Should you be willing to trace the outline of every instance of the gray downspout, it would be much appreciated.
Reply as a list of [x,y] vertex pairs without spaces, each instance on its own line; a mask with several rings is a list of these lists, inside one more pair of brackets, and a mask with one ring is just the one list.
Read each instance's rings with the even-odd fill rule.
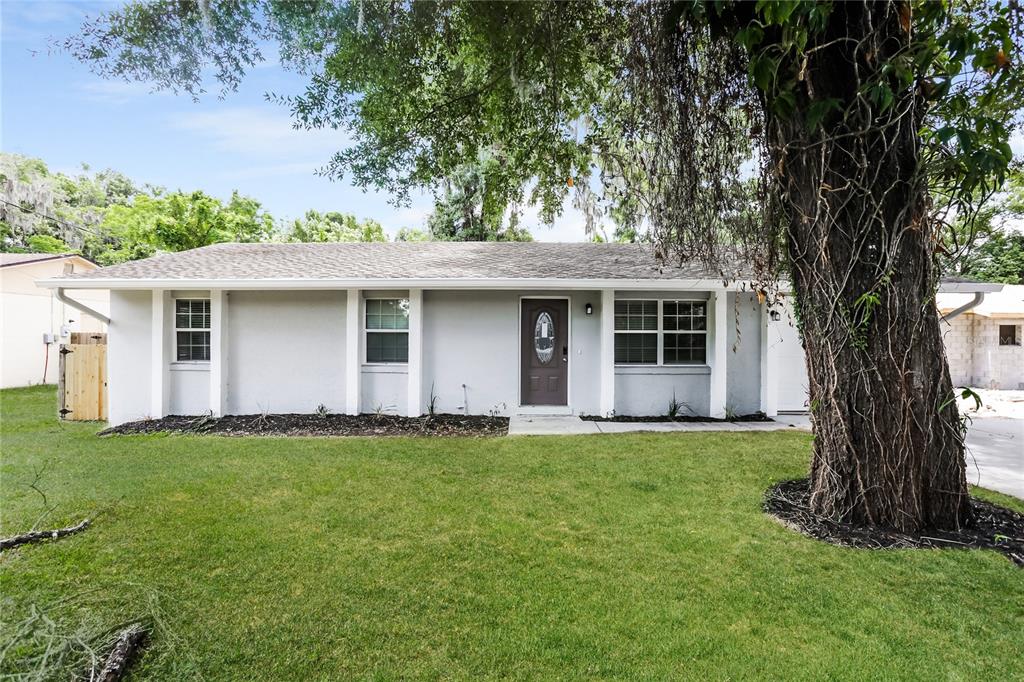
[[57,287],[55,296],[58,300],[88,315],[109,325],[111,321],[110,318],[67,296],[62,287]]
[[951,311],[942,317],[942,321],[948,321],[972,309],[981,304],[985,297],[985,292],[981,291],[974,292],[974,298],[965,304]]

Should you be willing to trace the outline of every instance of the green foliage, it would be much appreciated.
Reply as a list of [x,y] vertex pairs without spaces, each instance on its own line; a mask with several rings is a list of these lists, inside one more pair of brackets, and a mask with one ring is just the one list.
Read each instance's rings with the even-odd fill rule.
[[429,232],[416,228],[401,228],[395,236],[395,241],[416,242],[430,241],[433,238]]
[[63,254],[75,251],[67,243],[57,238],[47,234],[35,234],[28,237],[27,241],[28,251],[38,253],[58,253]]
[[867,349],[868,343],[868,336],[871,326],[871,322],[874,312],[882,303],[881,296],[875,291],[870,291],[862,294],[855,300],[853,308],[850,333],[853,345],[862,351]]
[[294,221],[286,237],[288,241],[299,242],[379,242],[388,241],[381,225],[372,219],[360,221],[353,215],[334,212],[323,214],[311,209],[306,213],[305,217]]
[[[636,86],[651,65],[629,60],[667,58],[656,50],[631,52],[636,7],[660,13],[659,28],[683,35],[683,25],[708,28],[686,34],[698,42],[726,37],[738,50],[725,67],[744,73],[774,116],[799,119],[805,130],[823,132],[864,102],[884,114],[908,91],[917,93],[926,118],[921,134],[931,190],[965,216],[977,200],[1002,185],[1010,159],[1008,140],[1024,97],[1024,56],[1018,41],[1020,21],[1018,3],[913,1],[899,5],[899,19],[909,39],[888,55],[874,55],[873,74],[848,101],[807,90],[805,75],[813,40],[834,29],[835,3],[788,0],[701,3],[535,2],[508,3],[460,1],[409,3],[381,1],[298,3],[276,0],[215,5],[136,0],[95,18],[60,45],[104,76],[149,81],[158,87],[202,95],[209,73],[225,92],[235,89],[248,70],[263,59],[263,45],[276,42],[282,63],[312,74],[304,94],[273,98],[289,107],[297,123],[310,128],[343,127],[354,143],[332,156],[327,172],[406,200],[412,188],[428,187],[441,194],[433,232],[436,238],[497,238],[499,217],[524,202],[540,204],[542,219],[550,220],[561,211],[567,196],[597,178],[602,191],[589,199],[627,230],[621,237],[630,241],[643,220],[660,219],[662,205],[637,196],[665,193],[667,184],[652,168],[656,131],[635,131]],[[737,155],[763,133],[738,82],[729,80],[708,107],[737,108],[734,140],[720,141]],[[740,199],[722,190],[716,212],[694,224],[725,216],[722,240],[733,244],[729,219]],[[674,216],[665,228],[673,241],[684,242]],[[479,178],[472,170],[488,160]],[[782,240],[766,237],[772,250]],[[700,237],[719,239],[715,230]],[[632,166],[621,161],[635,153]]]
[[51,175],[45,164],[39,159],[0,152],[0,225],[0,247],[4,250],[26,250],[28,237],[35,234],[49,235],[58,238],[66,237],[60,222],[54,219],[55,208],[64,203],[64,195],[57,176]]
[[111,264],[150,256],[160,251],[179,251],[221,242],[248,242],[269,240],[275,233],[274,222],[270,215],[262,211],[258,202],[235,193],[227,204],[200,191],[186,193],[181,191],[154,195],[141,193],[134,196],[130,203],[109,206],[97,228],[100,234],[87,236],[84,249],[102,264]]
[[1012,173],[1004,191],[995,195],[982,205],[970,220],[956,220],[949,242],[952,253],[952,267],[961,275],[982,281],[1010,284],[1024,284],[1024,208],[1024,172],[1017,170]]
[[295,241],[386,241],[382,226],[374,220],[360,221],[352,215],[311,211],[292,224],[285,235],[257,200],[234,192],[226,203],[201,191],[169,192],[157,187],[141,187],[124,175],[110,169],[92,173],[86,165],[79,175],[52,174],[41,160],[0,152],[0,198],[9,203],[0,203],[0,249],[8,251],[78,252],[100,264],[107,265],[148,257],[162,251],[179,251],[222,242],[263,242],[283,238]]
[[200,191],[187,194],[180,192],[171,193],[156,200],[156,216],[154,222],[154,236],[158,247],[171,251],[181,251],[220,242],[247,242],[264,241],[272,236],[274,228],[273,219],[261,211],[259,202],[234,193],[228,205]]
[[[900,4],[900,21],[910,40],[889,55],[874,55],[877,75],[865,82],[855,97],[869,101],[882,114],[896,102],[895,93],[916,89],[925,114],[921,136],[931,192],[965,220],[1005,182],[1013,158],[1008,138],[1020,122],[1021,103],[1024,99],[1024,46],[1020,42],[1024,17],[1017,3],[989,2],[937,2],[917,0]],[[763,93],[770,109],[780,117],[801,117],[809,131],[826,131],[832,121],[860,103],[856,100],[844,102],[804,87],[804,73],[812,56],[804,52],[810,36],[824,35],[833,6],[828,2],[781,2],[761,0],[739,22],[734,39],[750,53],[748,69],[751,82]],[[715,3],[714,7],[720,17],[744,15],[734,2]],[[698,7],[692,13],[702,19],[708,8]]]
[[444,194],[437,199],[434,210],[427,222],[429,233],[434,240],[445,241],[533,241],[529,231],[518,226],[519,215],[514,212],[506,219],[506,205],[499,200],[495,201],[494,192],[490,190],[494,175],[500,171],[500,165],[493,157],[486,157],[482,160],[460,167],[447,179]]
[[302,96],[276,99],[289,106],[299,124],[313,128],[339,125],[348,130],[354,145],[335,154],[326,168],[336,178],[347,174],[358,186],[382,188],[403,202],[413,188],[426,187],[440,191],[444,182],[486,156],[495,164],[487,170],[485,220],[527,200],[540,205],[542,218],[549,221],[562,210],[570,179],[591,176],[593,143],[583,128],[611,82],[614,53],[606,50],[606,36],[623,37],[626,27],[612,9],[600,3],[487,3],[465,2],[414,3],[366,2],[313,4],[266,0],[252,3],[221,3],[207,13],[199,3],[136,2],[101,15],[61,45],[105,76],[152,81],[157,87],[202,94],[210,65],[224,90],[234,89],[251,66],[262,59],[260,42],[276,40],[283,64],[306,66],[315,74]]
[[983,236],[980,242],[964,260],[961,274],[980,281],[1010,284],[1024,284],[1024,233],[993,230]]

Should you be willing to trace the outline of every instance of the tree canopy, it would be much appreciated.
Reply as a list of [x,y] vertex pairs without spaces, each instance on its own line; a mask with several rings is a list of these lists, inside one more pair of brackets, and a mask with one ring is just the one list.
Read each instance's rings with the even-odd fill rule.
[[[260,0],[238,3],[183,3],[139,0],[97,17],[60,45],[105,76],[142,80],[200,97],[212,83],[222,94],[233,90],[274,42],[282,64],[310,75],[305,93],[271,96],[290,108],[299,126],[347,128],[354,143],[329,158],[327,173],[390,192],[401,203],[413,188],[428,187],[444,197],[444,187],[474,169],[487,193],[481,213],[485,222],[532,201],[548,221],[558,214],[571,196],[593,227],[609,219],[626,238],[649,229],[665,249],[718,262],[721,246],[745,246],[771,275],[781,263],[782,225],[773,204],[773,172],[765,151],[767,129],[762,111],[799,120],[812,139],[850,111],[850,102],[803,88],[806,47],[828,27],[834,3],[763,0],[756,3],[474,2],[455,0],[410,3]],[[894,91],[916,87],[928,187],[947,211],[967,215],[1001,185],[1012,158],[1008,144],[1024,94],[1019,45],[1022,18],[1014,3],[991,2],[906,2],[900,11],[912,40],[859,85],[858,97],[881,110],[895,105]],[[437,212],[450,211],[442,199]]]
[[427,227],[432,239],[444,241],[532,241],[530,233],[519,225],[519,215],[514,211],[506,211],[503,205],[492,201],[487,182],[493,160],[484,160],[457,169],[453,176],[445,180],[443,192],[436,201],[434,210],[427,220]]
[[312,210],[307,212],[303,218],[293,221],[290,230],[286,235],[287,241],[306,242],[385,242],[387,238],[381,225],[373,220],[360,221],[353,215],[334,212],[322,213]]

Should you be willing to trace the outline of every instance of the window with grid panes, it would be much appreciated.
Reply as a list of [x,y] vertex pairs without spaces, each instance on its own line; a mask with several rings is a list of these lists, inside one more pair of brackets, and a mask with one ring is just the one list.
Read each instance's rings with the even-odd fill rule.
[[707,304],[703,301],[663,301],[662,321],[663,333],[663,363],[667,365],[682,364],[706,364]]
[[176,360],[181,362],[202,361],[210,361],[210,328],[211,324],[210,299],[175,299],[175,330]]
[[616,300],[614,309],[615,351],[615,364],[643,364],[656,365],[658,361],[658,302],[654,300]]
[[409,303],[407,299],[366,299],[365,304],[365,331],[366,363],[408,363],[408,355]]

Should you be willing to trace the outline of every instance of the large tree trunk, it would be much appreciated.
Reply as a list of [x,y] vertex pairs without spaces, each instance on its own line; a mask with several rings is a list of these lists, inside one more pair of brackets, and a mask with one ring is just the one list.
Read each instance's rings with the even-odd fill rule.
[[906,531],[924,528],[957,528],[968,520],[969,508],[962,434],[946,360],[934,298],[938,276],[933,254],[935,229],[928,214],[928,197],[921,166],[919,137],[920,108],[915,89],[891,83],[896,96],[888,109],[857,92],[878,73],[881,63],[908,43],[908,9],[889,3],[835,3],[828,31],[806,64],[804,82],[798,85],[798,106],[806,113],[811,102],[835,97],[846,110],[830,116],[819,131],[810,133],[801,116],[769,117],[769,149],[781,182],[799,323],[806,351],[816,438],[811,467],[812,507],[818,514],[856,524],[880,525]]

